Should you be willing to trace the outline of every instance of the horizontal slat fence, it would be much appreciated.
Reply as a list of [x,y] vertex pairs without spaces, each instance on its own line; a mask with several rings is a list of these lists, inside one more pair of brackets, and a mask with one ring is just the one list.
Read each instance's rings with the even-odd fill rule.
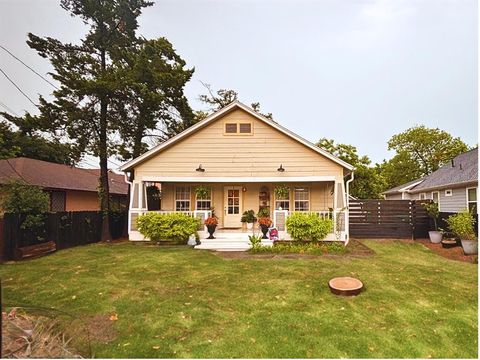
[[[14,259],[14,254],[16,249],[22,248],[51,241],[55,243],[57,251],[58,250],[99,242],[101,239],[103,216],[101,212],[91,211],[82,211],[78,212],[64,212],[48,213],[44,214],[44,226],[35,230],[35,232],[30,231],[26,231],[21,227],[26,215],[14,214],[4,214],[4,218],[0,219],[0,223],[4,225],[0,237],[0,257],[3,261]],[[123,212],[120,213],[114,213],[109,216],[110,233],[113,240],[125,236],[127,213]]]
[[428,236],[429,223],[429,219],[424,208],[421,203],[413,200],[349,200],[349,224],[350,236],[360,238],[416,238]]

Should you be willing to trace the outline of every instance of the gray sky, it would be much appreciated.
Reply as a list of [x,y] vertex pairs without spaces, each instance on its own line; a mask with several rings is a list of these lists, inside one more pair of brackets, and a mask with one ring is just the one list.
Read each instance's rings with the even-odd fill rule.
[[[473,146],[477,142],[477,5],[475,0],[320,0],[316,1],[298,0],[223,0],[157,0],[154,6],[145,10],[140,20],[140,33],[148,38],[164,36],[170,40],[179,53],[196,72],[185,89],[194,110],[202,108],[196,97],[205,91],[199,81],[210,83],[215,88],[235,89],[244,103],[261,102],[263,112],[272,112],[276,121],[302,136],[314,142],[323,137],[357,146],[361,155],[367,154],[375,163],[392,156],[385,144],[391,136],[417,124],[442,128]],[[42,74],[50,70],[49,63],[25,44],[27,32],[74,42],[86,31],[83,24],[61,9],[57,0],[0,0],[0,43]],[[0,49],[0,66],[35,100],[38,94],[48,95],[52,88]],[[0,102],[18,114],[26,110],[35,112],[35,108],[0,74]]]

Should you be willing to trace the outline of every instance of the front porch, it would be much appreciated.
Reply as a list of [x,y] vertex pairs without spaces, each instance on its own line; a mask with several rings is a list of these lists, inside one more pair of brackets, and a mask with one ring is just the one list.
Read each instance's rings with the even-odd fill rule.
[[[204,225],[199,228],[200,244],[195,248],[204,249],[225,249],[245,250],[250,247],[248,236],[261,233],[256,223],[253,229],[247,230],[246,225],[240,221],[244,211],[253,210],[256,214],[261,208],[268,212],[274,227],[279,231],[279,240],[291,240],[286,223],[287,218],[294,212],[303,212],[316,213],[319,217],[332,219],[335,225],[332,231],[325,240],[348,242],[348,223],[346,195],[344,183],[334,178],[322,179],[308,179],[312,181],[294,181],[276,182],[247,181],[231,183],[209,181],[205,182],[171,181],[155,178],[132,182],[129,217],[129,239],[133,241],[142,241],[146,240],[136,227],[136,221],[141,215],[152,211],[162,213],[180,212],[201,219],[202,223],[208,217],[214,215],[218,218],[218,225],[215,234],[216,239],[206,239],[208,234]],[[278,190],[279,186],[284,189],[281,195]]]

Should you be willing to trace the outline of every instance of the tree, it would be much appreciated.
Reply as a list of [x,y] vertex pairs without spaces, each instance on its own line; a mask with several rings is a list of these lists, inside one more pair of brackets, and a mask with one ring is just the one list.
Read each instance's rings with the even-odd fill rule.
[[385,187],[383,178],[375,168],[370,166],[372,161],[366,156],[359,156],[357,149],[355,146],[344,144],[335,144],[334,140],[323,138],[318,141],[316,145],[324,149],[330,153],[347,162],[355,167],[355,174],[350,191],[352,196],[363,199],[367,199],[380,198],[381,194]]
[[114,102],[116,108],[122,119],[119,123],[119,132],[123,141],[119,147],[119,153],[124,161],[137,157],[147,150],[148,144],[144,141],[146,137],[155,137],[160,141],[164,141],[190,126],[194,123],[194,115],[183,92],[184,85],[190,80],[194,70],[184,68],[186,63],[175,51],[171,43],[165,37],[153,40],[139,39],[133,48],[123,51],[115,61],[119,67],[117,82],[122,84],[122,91]]
[[383,191],[422,177],[422,171],[418,163],[413,160],[409,154],[403,151],[397,154],[388,161],[384,160],[381,164],[376,164],[376,169],[378,173],[382,175],[385,181],[385,188]]
[[[43,38],[29,33],[28,45],[50,61],[54,70],[52,77],[60,83],[60,88],[53,92],[55,99],[53,103],[49,103],[40,97],[40,107],[43,119],[54,129],[64,129],[69,138],[75,140],[78,147],[99,157],[100,162],[99,200],[102,209],[108,218],[109,203],[108,157],[116,152],[110,137],[118,130],[118,117],[113,110],[112,101],[121,90],[117,81],[118,77],[117,68],[112,60],[119,56],[120,49],[129,49],[135,42],[135,32],[138,26],[137,19],[143,8],[152,5],[150,1],[140,0],[109,1],[105,0],[61,0],[61,6],[73,16],[79,16],[90,29],[78,45],[67,43],[48,37]],[[103,220],[104,225],[102,239],[109,238],[108,219]]]
[[417,164],[420,170],[420,175],[427,175],[435,171],[442,165],[449,161],[456,156],[470,149],[459,137],[455,138],[445,131],[435,128],[429,128],[422,125],[410,128],[399,134],[394,135],[388,142],[388,150],[394,150],[400,155],[403,160],[408,157]]
[[[202,84],[206,89],[208,93],[199,96],[199,100],[206,104],[208,104],[210,107],[208,111],[198,111],[195,113],[197,120],[201,120],[206,117],[210,114],[221,109],[229,104],[234,101],[238,99],[238,94],[235,90],[220,89],[217,91],[212,90],[211,85],[202,82]],[[269,119],[273,119],[272,113],[261,113],[260,108],[260,103],[256,102],[251,104],[252,109],[261,115]]]
[[73,166],[80,160],[80,154],[72,144],[63,143],[56,139],[49,140],[42,135],[32,129],[20,128],[15,132],[9,123],[21,124],[21,121],[31,116],[28,113],[24,118],[14,117],[5,113],[0,113],[9,122],[0,120],[0,159],[16,157],[25,157],[52,162]]

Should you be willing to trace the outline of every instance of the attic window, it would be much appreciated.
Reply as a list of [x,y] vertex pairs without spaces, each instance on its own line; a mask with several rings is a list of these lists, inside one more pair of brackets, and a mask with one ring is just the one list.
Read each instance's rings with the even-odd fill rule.
[[237,132],[237,124],[235,123],[226,123],[225,126],[225,133],[230,134],[236,134]]
[[445,196],[448,197],[453,195],[453,193],[452,189],[447,189],[449,190],[445,190]]
[[250,134],[252,131],[251,132],[251,127],[252,127],[250,123],[241,123],[240,126],[240,133],[246,134]]

